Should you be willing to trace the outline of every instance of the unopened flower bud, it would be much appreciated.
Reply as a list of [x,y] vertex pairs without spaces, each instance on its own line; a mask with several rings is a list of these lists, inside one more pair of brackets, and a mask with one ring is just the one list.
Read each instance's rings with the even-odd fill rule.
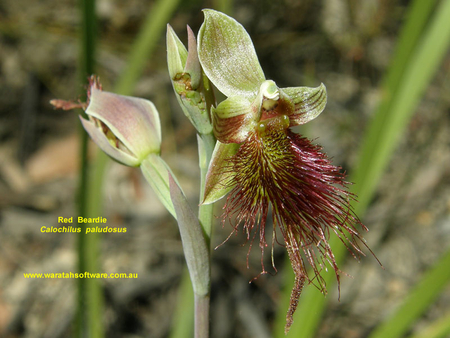
[[99,81],[95,76],[91,76],[87,93],[87,102],[77,102],[58,99],[49,101],[56,109],[70,110],[79,108],[84,110],[89,119],[80,118],[83,126],[96,144],[111,157],[121,163],[130,166],[140,166],[145,177],[166,209],[176,218],[175,210],[171,199],[169,185],[169,177],[172,176],[176,184],[178,184],[176,179],[169,167],[160,156],[161,130],[159,116],[154,104],[150,100],[120,95],[103,91]]
[[84,109],[89,119],[88,121],[80,116],[81,123],[92,139],[104,152],[117,161],[129,166],[139,166],[149,154],[160,154],[161,130],[158,112],[152,102],[144,99],[120,95],[103,91],[97,77],[93,76],[89,79],[89,86],[87,92],[87,102],[76,102],[57,99],[49,101],[56,109],[70,110],[78,108]]
[[130,97],[102,91],[96,88],[96,86],[91,86],[90,91],[89,104],[86,109],[89,120],[80,117],[83,126],[93,140],[103,151],[116,160],[128,166],[139,166],[144,159],[151,153],[159,154],[160,150],[161,136],[160,122],[157,110],[152,102],[141,98]]
[[187,27],[188,35],[188,51],[173,30],[169,24],[167,30],[167,56],[169,73],[174,90],[178,101],[184,113],[188,118],[200,134],[208,134],[212,132],[212,126],[209,114],[207,108],[213,104],[213,102],[209,102],[204,93],[211,90],[209,80],[203,75],[200,63],[198,57],[196,40],[194,34],[188,25]]

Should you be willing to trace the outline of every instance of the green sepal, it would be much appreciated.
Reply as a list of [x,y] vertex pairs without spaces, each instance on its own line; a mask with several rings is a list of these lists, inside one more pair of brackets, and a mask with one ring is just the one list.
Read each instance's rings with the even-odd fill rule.
[[252,100],[257,95],[260,85],[265,79],[263,71],[260,65],[251,39],[243,26],[234,19],[222,13],[209,9],[204,9],[205,18],[198,35],[198,53],[201,65],[205,73],[218,90],[225,94],[228,97],[237,96],[241,96]]
[[235,174],[233,168],[233,164],[232,159],[239,149],[240,145],[235,143],[225,144],[217,141],[214,149],[206,178],[204,197],[202,204],[211,204],[222,198],[234,188],[233,180]]

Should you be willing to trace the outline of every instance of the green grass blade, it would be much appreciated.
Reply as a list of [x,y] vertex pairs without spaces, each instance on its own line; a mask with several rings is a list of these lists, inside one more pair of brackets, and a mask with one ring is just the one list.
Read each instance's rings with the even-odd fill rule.
[[230,16],[232,16],[233,8],[233,0],[213,0],[213,6],[212,8],[226,14]]
[[182,276],[178,292],[178,300],[177,307],[173,316],[172,322],[173,326],[172,330],[170,334],[170,338],[180,338],[193,337],[194,333],[194,313],[193,309],[194,299],[194,295],[192,285],[190,280],[189,273],[186,268],[185,268]]
[[[400,36],[395,55],[383,81],[382,88],[383,97],[365,136],[361,150],[358,163],[352,179],[354,183],[354,191],[358,196],[357,213],[361,214],[366,208],[369,203],[381,175],[385,166],[389,160],[388,154],[384,152],[380,151],[379,145],[387,140],[386,135],[391,135],[393,129],[398,126],[392,124],[391,120],[394,115],[396,116],[405,115],[393,110],[392,105],[395,99],[398,103],[398,96],[403,87],[401,82],[405,83],[404,78],[406,67],[411,68],[412,56],[418,44],[436,1],[427,1],[415,0],[412,4]],[[390,126],[391,130],[386,132],[386,126]],[[396,135],[401,136],[400,131],[396,131]],[[393,150],[396,144],[392,143],[391,149]],[[423,82],[424,87],[428,82]],[[417,101],[421,98],[417,96]],[[416,89],[419,89],[419,83]]]
[[123,95],[130,95],[133,88],[141,74],[146,63],[149,62],[149,57],[152,53],[160,38],[165,35],[164,33],[167,23],[172,16],[180,0],[158,0],[150,10],[143,27],[138,35],[130,53],[127,65],[118,82],[115,88],[115,91]]
[[390,314],[387,320],[378,327],[368,338],[391,338],[402,337],[411,325],[437,297],[442,290],[450,282],[450,251],[448,251],[439,261],[436,265],[425,274],[421,280],[407,296],[405,300],[394,314]]
[[445,338],[450,336],[450,311],[443,316],[439,319],[432,323],[428,326],[412,336],[407,338]]
[[[77,314],[75,324],[75,337],[83,337],[87,336],[95,338],[100,338],[104,336],[104,332],[102,323],[103,303],[103,297],[99,280],[93,279],[83,279],[79,278],[77,282],[78,293],[77,298]],[[81,0],[80,5],[82,21],[80,55],[79,59],[80,79],[81,83],[85,83],[88,76],[94,72],[95,64],[96,28],[95,0]],[[87,134],[81,126],[79,126],[81,143],[80,154],[81,160],[79,185],[78,190],[78,215],[84,217],[91,217],[92,208],[90,207],[91,197],[95,192],[95,188],[90,183],[87,154],[88,142],[88,138]],[[79,272],[99,272],[99,247],[97,235],[89,236],[85,235],[86,223],[80,223],[81,231],[77,238],[78,264],[78,268]]]
[[[405,75],[401,89],[398,93],[398,99],[393,102],[392,111],[396,113],[391,120],[392,126],[387,126],[391,132],[395,132],[392,127],[403,128],[409,118],[408,113],[413,110],[426,86],[435,72],[442,58],[449,47],[450,41],[450,0],[446,0],[441,2],[427,32],[426,37],[418,47],[411,64],[411,69]],[[435,299],[442,290],[450,281],[450,250],[441,259],[436,266],[426,273],[422,279],[406,298],[404,302],[395,313],[372,334],[369,338],[380,338],[399,337],[404,334],[417,317],[421,315]],[[381,150],[385,155],[392,152],[391,147],[384,140]]]

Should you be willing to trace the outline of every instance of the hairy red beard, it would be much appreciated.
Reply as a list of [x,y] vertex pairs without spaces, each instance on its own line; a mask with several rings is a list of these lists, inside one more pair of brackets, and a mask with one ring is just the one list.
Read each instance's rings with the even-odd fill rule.
[[[339,284],[339,269],[329,244],[330,230],[335,233],[355,257],[362,253],[356,240],[361,238],[354,225],[358,225],[367,230],[351,210],[350,201],[353,197],[346,189],[345,175],[340,171],[340,167],[333,166],[325,154],[321,152],[321,147],[313,144],[306,138],[294,133],[283,123],[282,115],[264,121],[251,133],[235,155],[229,161],[229,170],[235,173],[232,183],[234,187],[224,207],[223,221],[236,216],[235,232],[241,225],[251,243],[259,232],[259,245],[263,255],[267,245],[265,237],[267,219],[270,205],[272,207],[273,233],[272,249],[276,235],[276,225],[280,229],[295,275],[295,284],[291,294],[290,306],[287,314],[285,332],[287,333],[292,323],[292,317],[296,309],[303,286],[307,283],[312,283],[325,294],[325,281],[319,274],[327,262],[334,270]],[[308,276],[306,264],[312,267],[312,275]],[[262,263],[262,273],[266,272]]]

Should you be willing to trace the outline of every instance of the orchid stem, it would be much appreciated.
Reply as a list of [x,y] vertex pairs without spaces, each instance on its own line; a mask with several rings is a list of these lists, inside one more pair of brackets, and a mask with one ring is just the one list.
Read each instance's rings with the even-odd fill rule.
[[194,338],[205,338],[209,337],[209,314],[210,300],[210,296],[208,293],[206,296],[196,295],[194,300],[195,304],[195,333]]
[[[201,205],[203,199],[206,175],[211,158],[215,143],[215,139],[213,134],[203,134],[198,137],[199,163],[201,175],[200,186],[199,222],[202,227],[207,246],[210,250],[213,215],[213,204],[205,205]],[[201,295],[194,293],[195,324],[194,328],[195,332],[194,338],[204,338],[209,337],[209,318],[210,296],[210,289],[206,295]],[[210,279],[210,265],[207,278]]]
[[214,148],[215,144],[215,138],[212,133],[210,134],[203,134],[198,137],[199,157],[199,163],[201,174],[200,182],[199,215],[199,220],[204,232],[207,242],[209,248],[210,245],[210,240],[212,228],[213,204],[203,205],[202,204],[204,197],[204,192],[206,179],[206,175]]
[[[211,250],[211,241],[213,217],[214,204],[202,205],[204,198],[204,193],[206,180],[206,176],[214,149],[216,141],[215,137],[212,132],[208,134],[202,134],[198,136],[198,146],[199,158],[200,176],[199,220],[200,224],[202,227],[208,249]],[[211,269],[209,264],[208,278],[209,282],[209,289],[207,295],[202,295],[194,294],[195,310],[195,338],[205,338],[209,337],[209,324],[210,290]],[[215,104],[215,98],[212,90],[205,90],[204,93],[207,103],[208,111],[211,106]],[[209,263],[211,263],[211,259],[209,257]]]

